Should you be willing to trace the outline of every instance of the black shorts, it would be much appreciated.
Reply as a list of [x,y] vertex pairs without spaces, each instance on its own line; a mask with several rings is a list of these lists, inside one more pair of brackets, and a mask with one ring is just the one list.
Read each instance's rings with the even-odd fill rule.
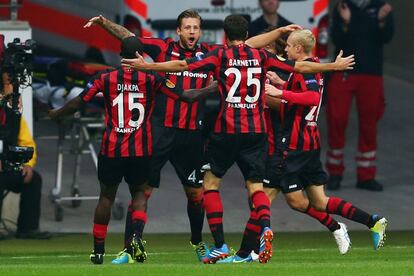
[[283,159],[282,154],[281,152],[276,152],[276,153],[272,155],[268,155],[266,161],[266,167],[265,178],[263,181],[263,186],[267,188],[281,189],[281,188],[280,184],[283,173],[285,169],[285,163]]
[[204,145],[201,131],[197,130],[186,130],[175,128],[168,128],[161,126],[153,125],[153,152],[150,172],[149,185],[155,188],[160,187],[160,177],[161,171],[167,161],[170,161],[174,168],[181,182],[184,186],[198,188],[202,186],[202,177],[200,169],[202,164],[203,156],[203,151]]
[[265,165],[267,154],[267,139],[266,134],[256,134],[252,133],[242,134],[220,134],[212,133],[209,138],[207,145],[206,156],[208,164],[202,167],[210,171],[217,177],[222,178],[228,169],[236,162],[242,173],[245,179],[254,182],[262,182],[265,174]]
[[327,181],[327,175],[322,166],[320,159],[320,150],[310,151],[296,151],[292,150],[286,152],[284,157],[285,163],[285,170],[282,176],[281,183],[281,188],[283,193],[287,193],[296,191],[301,190],[306,188],[310,185],[324,185]]
[[109,158],[105,156],[98,156],[98,178],[101,183],[105,185],[118,185],[122,181],[123,177],[128,185],[141,185],[148,181],[149,176],[149,172],[151,164],[151,157],[135,157],[113,158]]

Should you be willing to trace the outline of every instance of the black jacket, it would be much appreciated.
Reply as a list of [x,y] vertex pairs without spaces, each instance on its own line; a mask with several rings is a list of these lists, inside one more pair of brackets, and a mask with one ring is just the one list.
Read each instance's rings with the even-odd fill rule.
[[383,75],[383,48],[384,44],[390,42],[394,33],[394,21],[392,11],[385,19],[385,24],[383,28],[379,28],[378,13],[379,9],[386,3],[382,0],[371,0],[371,3],[365,8],[361,10],[350,3],[346,1],[351,11],[351,19],[349,25],[345,27],[337,9],[335,7],[331,28],[331,37],[336,48],[335,53],[342,49],[345,55],[355,54],[356,66],[350,73],[360,74]]

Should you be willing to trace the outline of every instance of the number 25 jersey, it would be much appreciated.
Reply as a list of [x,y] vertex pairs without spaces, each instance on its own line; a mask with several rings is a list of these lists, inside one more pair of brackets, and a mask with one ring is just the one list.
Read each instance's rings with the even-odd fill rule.
[[220,48],[213,51],[204,56],[197,57],[186,60],[189,66],[189,71],[212,71],[215,77],[218,81],[219,91],[221,97],[220,110],[214,128],[214,133],[225,133],[229,134],[242,133],[266,133],[266,126],[264,114],[265,99],[264,94],[264,87],[267,69],[281,69],[292,73],[294,66],[294,61],[282,61],[276,56],[268,53],[264,50],[252,48],[244,44],[231,46],[226,49]]

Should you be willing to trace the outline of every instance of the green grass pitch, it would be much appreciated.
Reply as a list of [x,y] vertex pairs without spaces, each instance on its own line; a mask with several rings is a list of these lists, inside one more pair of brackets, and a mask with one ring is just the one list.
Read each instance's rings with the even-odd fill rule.
[[[110,234],[107,239],[106,248],[107,254],[103,265],[92,265],[88,258],[92,245],[92,236],[84,234],[76,234],[59,236],[47,241],[27,240],[10,240],[0,241],[0,275],[130,275],[252,275],[386,275],[414,275],[414,231],[388,232],[385,247],[378,251],[372,249],[369,231],[359,232],[351,231],[350,236],[353,242],[351,250],[347,255],[341,256],[338,251],[334,240],[330,232],[276,233],[274,244],[274,252],[273,257],[269,263],[264,265],[259,263],[219,265],[206,265],[197,262],[195,255],[190,247],[187,234],[146,234],[145,238],[147,242],[148,260],[143,264],[113,265],[109,262],[121,248],[123,238],[121,234]],[[239,245],[241,234],[226,234],[226,241],[233,248],[237,249]]]

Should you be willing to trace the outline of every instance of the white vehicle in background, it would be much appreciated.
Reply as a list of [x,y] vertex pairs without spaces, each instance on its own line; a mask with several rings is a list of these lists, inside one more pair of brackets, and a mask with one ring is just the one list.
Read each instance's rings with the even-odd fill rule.
[[[198,10],[203,19],[203,41],[214,43],[223,43],[222,22],[224,17],[231,13],[235,13],[248,15],[253,20],[262,14],[257,0],[0,0],[0,16],[4,18],[14,11],[4,7],[5,4],[18,3],[17,19],[28,21],[33,29],[33,38],[43,47],[81,58],[86,58],[111,64],[118,64],[119,42],[100,28],[82,29],[89,18],[101,14],[113,21],[126,27],[136,34],[159,37],[175,36],[176,18],[183,10],[191,8]],[[317,50],[316,55],[322,58],[327,58],[328,32],[328,12],[329,0],[280,0],[279,13],[292,22],[312,30],[317,38]]]

